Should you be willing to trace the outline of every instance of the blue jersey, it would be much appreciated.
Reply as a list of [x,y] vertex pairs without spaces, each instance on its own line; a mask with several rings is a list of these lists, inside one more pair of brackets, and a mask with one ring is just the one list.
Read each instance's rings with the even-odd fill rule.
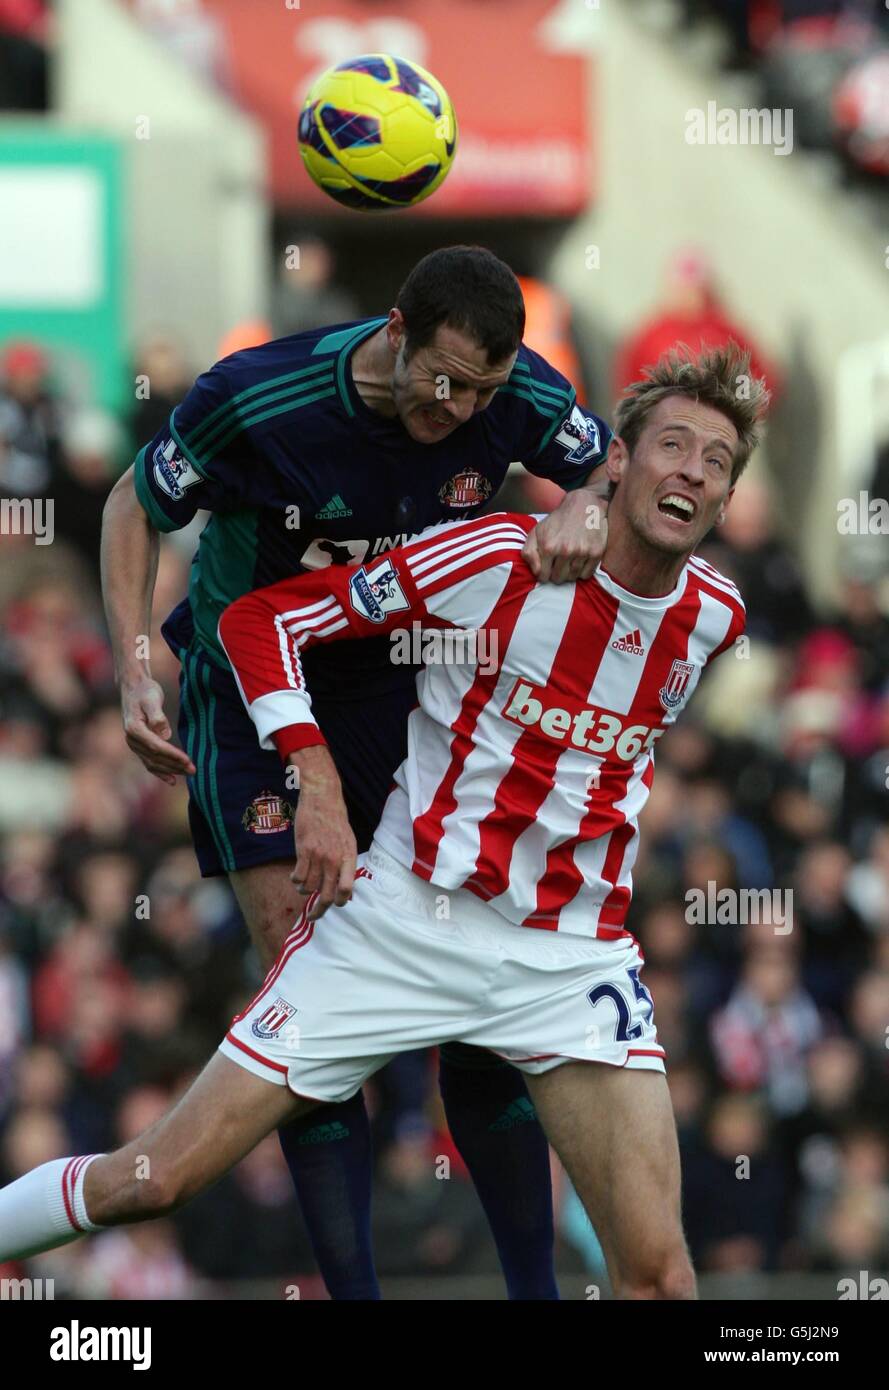
[[[229,670],[215,633],[223,608],[245,592],[303,571],[332,564],[355,565],[411,538],[430,524],[473,517],[497,494],[513,461],[569,490],[581,486],[605,454],[611,435],[606,423],[577,405],[572,386],[542,358],[522,345],[508,383],[498,389],[490,405],[441,440],[427,445],[413,441],[398,418],[386,418],[363,403],[352,378],[350,359],[354,349],[387,321],[382,317],[343,326],[293,335],[233,354],[201,376],[160,433],[136,456],[135,481],[138,498],[154,526],[165,533],[185,526],[200,508],[211,513],[192,564],[189,595],[168,618],[163,633],[174,650],[195,650]],[[314,694],[346,699],[399,687],[414,674],[390,662],[388,638],[378,642],[344,643],[318,648],[308,674]]]

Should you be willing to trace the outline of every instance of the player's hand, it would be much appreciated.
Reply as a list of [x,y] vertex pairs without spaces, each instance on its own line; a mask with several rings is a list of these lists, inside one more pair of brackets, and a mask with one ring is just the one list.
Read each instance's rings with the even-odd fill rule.
[[593,575],[604,551],[607,538],[607,500],[598,492],[588,487],[567,494],[557,509],[537,525],[527,538],[522,554],[537,581],[560,583],[586,579]]
[[351,827],[335,767],[327,749],[319,746],[306,749],[292,755],[290,761],[299,768],[299,794],[294,824],[297,861],[290,878],[301,892],[319,894],[309,915],[309,920],[318,920],[331,905],[342,906],[349,901],[352,895],[357,864],[357,846]]
[[122,686],[121,696],[124,732],[128,746],[140,759],[148,771],[169,785],[176,785],[176,775],[194,775],[196,771],[194,764],[185,752],[170,742],[172,731],[163,709],[163,691],[161,685],[145,675]]

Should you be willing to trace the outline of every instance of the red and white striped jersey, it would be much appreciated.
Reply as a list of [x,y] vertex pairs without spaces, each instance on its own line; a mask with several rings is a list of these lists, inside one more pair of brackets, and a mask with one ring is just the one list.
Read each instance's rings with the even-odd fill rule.
[[684,708],[707,664],[744,630],[744,608],[736,587],[705,562],[692,555],[671,594],[655,598],[638,596],[617,584],[601,566],[590,580],[569,584],[537,584],[520,553],[536,518],[502,513],[427,530],[418,539],[357,569],[330,567],[246,594],[224,611],[219,631],[262,745],[283,754],[323,740],[314,720],[299,660],[303,646],[389,632],[402,640],[411,627],[468,629],[471,659],[427,665],[418,678],[419,703],[408,721],[408,756],[399,768],[376,837],[385,850],[421,877],[447,890],[466,886],[513,923],[599,938],[623,936],[638,836],[638,819],[653,780],[655,744]]

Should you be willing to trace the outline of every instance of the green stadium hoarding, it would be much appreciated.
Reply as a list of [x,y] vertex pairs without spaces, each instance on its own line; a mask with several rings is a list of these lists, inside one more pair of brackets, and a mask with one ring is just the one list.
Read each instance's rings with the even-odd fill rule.
[[0,122],[0,349],[11,340],[24,339],[38,343],[51,354],[54,377],[64,392],[77,400],[99,404],[112,410],[125,406],[129,392],[123,283],[122,160],[118,144],[113,139],[12,118]]

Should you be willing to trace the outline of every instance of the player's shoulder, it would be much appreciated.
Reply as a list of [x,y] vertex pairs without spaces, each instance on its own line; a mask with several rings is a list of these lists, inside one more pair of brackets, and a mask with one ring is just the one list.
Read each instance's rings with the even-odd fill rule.
[[[499,427],[510,432],[516,450],[529,448],[532,460],[553,443],[562,447],[569,464],[584,465],[604,456],[611,438],[611,431],[606,421],[578,403],[573,385],[539,353],[522,344],[508,382],[498,390],[490,409],[498,406],[500,413]],[[563,486],[569,487],[577,484],[560,478]],[[555,451],[559,463],[565,462],[563,456]]]
[[236,352],[220,360],[213,369],[239,390],[259,382],[267,383],[277,377],[301,371],[320,375],[332,371],[338,358],[372,326],[383,321],[363,319],[345,324],[321,327],[274,339]]
[[456,544],[480,543],[485,540],[514,538],[524,545],[524,539],[537,523],[540,518],[523,513],[502,511],[460,521],[449,520],[431,525],[410,540],[410,549],[428,549],[442,542],[448,543],[452,541]]
[[447,521],[426,528],[403,548],[407,566],[414,575],[447,572],[468,564],[486,566],[512,558],[512,554],[520,553],[530,532],[537,523],[537,518],[522,513],[498,512],[464,521]]
[[694,552],[687,562],[688,577],[690,585],[695,591],[702,592],[732,610],[733,614],[743,619],[746,610],[743,598],[735,583],[714,566]]
[[542,356],[522,343],[519,348],[515,364],[508,380],[497,392],[493,402],[509,403],[513,411],[517,400],[524,403],[527,413],[541,423],[545,420],[561,419],[569,413],[576,400],[576,392],[570,382]]
[[574,396],[574,389],[566,377],[559,371],[542,355],[523,342],[520,345],[515,365],[511,376],[518,379],[527,378],[562,391],[566,396]]
[[534,519],[519,513],[502,512],[461,522],[450,522],[428,528],[395,555],[390,562],[410,584],[416,594],[433,612],[459,623],[470,621],[477,625],[491,612],[518,567],[524,565],[521,554],[529,532],[536,523]]
[[316,329],[271,340],[230,354],[197,379],[188,397],[177,407],[174,418],[179,443],[199,458],[219,451],[250,428],[255,445],[266,430],[274,430],[282,416],[295,412],[324,415],[331,408],[342,409],[342,358],[363,336],[367,336],[382,320],[363,320]]

